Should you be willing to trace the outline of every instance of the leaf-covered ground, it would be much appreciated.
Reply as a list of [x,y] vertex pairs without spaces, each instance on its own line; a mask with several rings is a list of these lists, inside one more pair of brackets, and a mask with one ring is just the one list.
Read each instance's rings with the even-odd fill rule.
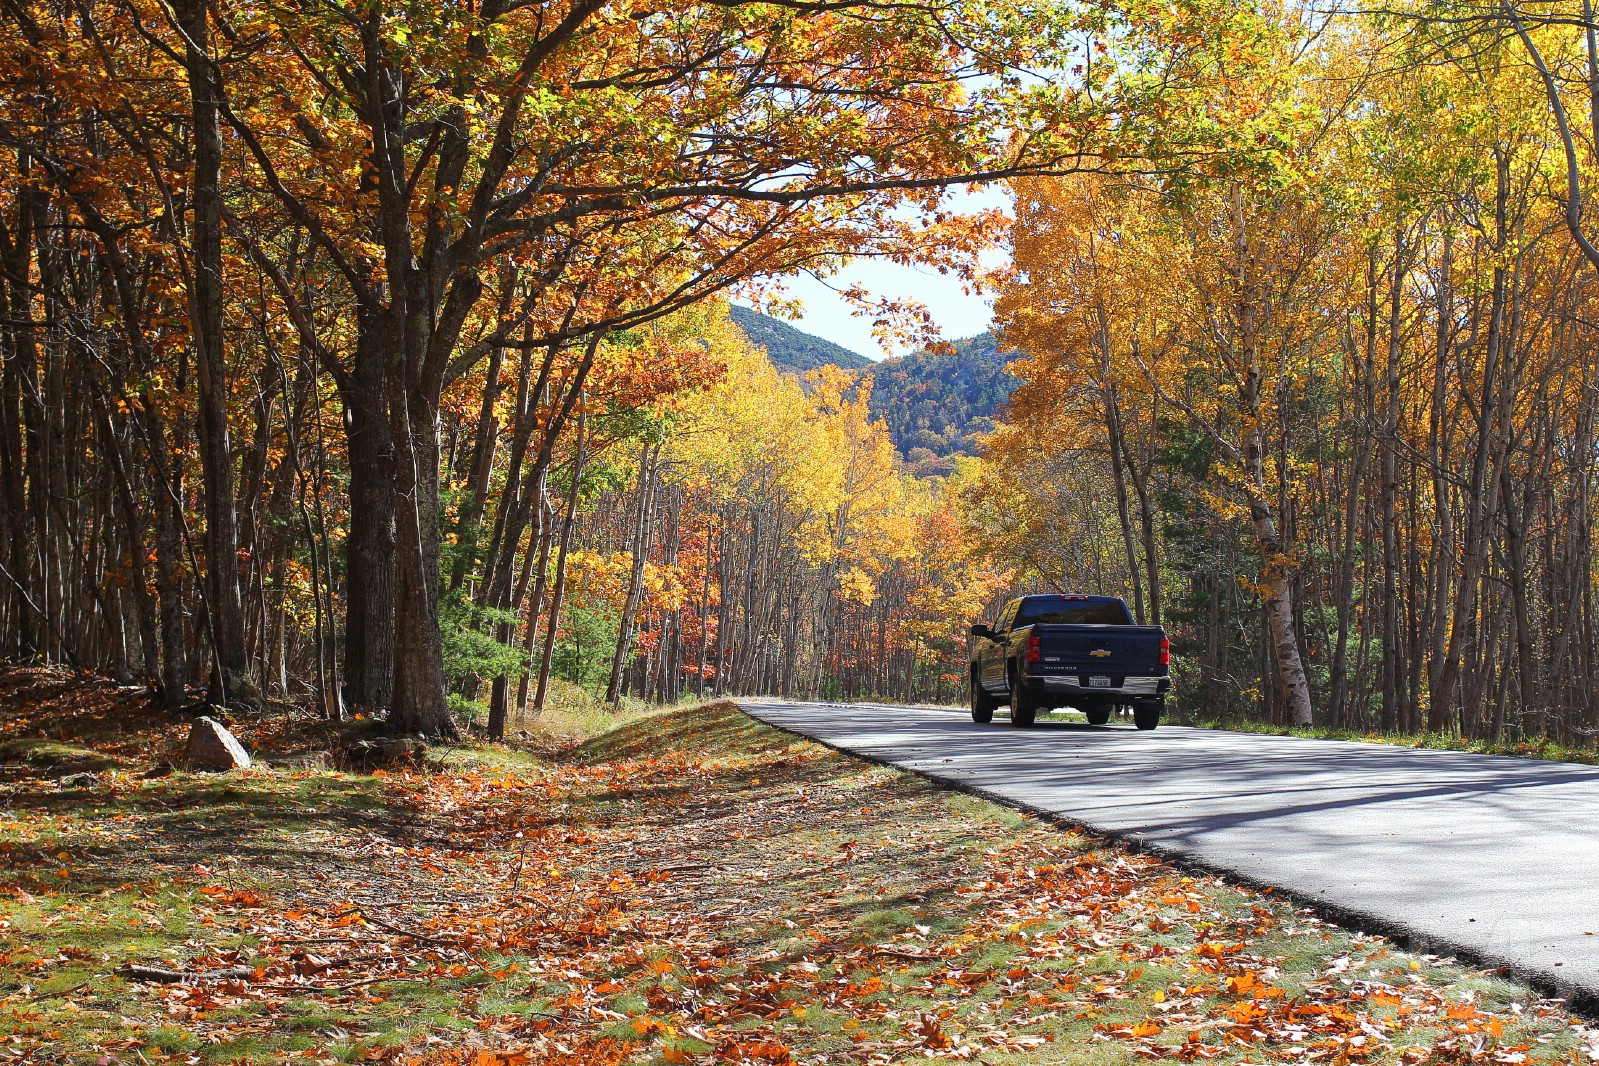
[[[1133,1061],[1495,1063],[1599,1061],[1599,1034],[1516,984],[1330,927],[1282,901],[1171,866],[780,734],[720,705],[647,717],[563,750],[464,749],[411,774],[359,776],[328,772],[139,776],[159,745],[129,738],[131,711],[97,741],[112,768],[60,781],[33,764],[7,766],[0,795],[0,1063],[314,1062],[493,1063],[890,1063],[942,1058],[991,1063],[1112,1063]],[[78,713],[105,716],[115,690],[79,686]]]

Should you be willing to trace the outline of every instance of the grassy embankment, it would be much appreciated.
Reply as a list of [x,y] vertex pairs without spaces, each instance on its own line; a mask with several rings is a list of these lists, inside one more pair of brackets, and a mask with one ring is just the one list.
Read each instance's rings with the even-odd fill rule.
[[[1003,1064],[1181,1061],[1458,1062],[1586,1061],[1599,1055],[1599,1035],[1517,984],[1331,927],[1279,899],[1174,867],[765,728],[724,704],[617,720],[577,703],[534,727],[519,747],[466,747],[441,754],[421,770],[384,775],[256,770],[223,776],[145,775],[181,732],[90,684],[16,676],[0,692],[12,740],[28,730],[56,747],[5,769],[0,817],[0,1062],[57,1062],[884,1063],[945,1057]],[[297,735],[268,719],[236,724],[257,743],[291,746]],[[84,768],[61,781],[63,749]],[[140,980],[164,970],[186,981]]]

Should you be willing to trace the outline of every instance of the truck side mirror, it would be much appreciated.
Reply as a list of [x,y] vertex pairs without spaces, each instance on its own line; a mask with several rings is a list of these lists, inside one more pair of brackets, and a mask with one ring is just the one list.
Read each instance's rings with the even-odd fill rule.
[[973,636],[992,640],[993,632],[988,625],[980,623],[971,624],[969,632]]

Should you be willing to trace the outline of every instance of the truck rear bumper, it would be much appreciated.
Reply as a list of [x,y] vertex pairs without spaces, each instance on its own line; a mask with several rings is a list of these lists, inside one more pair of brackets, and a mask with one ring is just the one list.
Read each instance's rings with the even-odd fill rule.
[[1029,689],[1053,695],[1068,694],[1095,697],[1147,698],[1165,695],[1170,687],[1170,677],[1122,677],[1120,686],[1097,686],[1084,682],[1084,678],[1075,675],[1058,677],[1028,677],[1024,682]]

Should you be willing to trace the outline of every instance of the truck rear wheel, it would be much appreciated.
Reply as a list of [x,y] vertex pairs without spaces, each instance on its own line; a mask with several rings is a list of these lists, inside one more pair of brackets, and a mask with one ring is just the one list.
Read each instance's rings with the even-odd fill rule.
[[1038,708],[1037,700],[1026,692],[1025,688],[1013,679],[1011,687],[1010,709],[1011,713],[1010,720],[1013,727],[1026,728],[1034,724]]
[[1160,700],[1152,703],[1134,705],[1134,720],[1137,730],[1153,730],[1157,728],[1163,713],[1164,701]]
[[1090,707],[1084,711],[1088,724],[1096,726],[1106,725],[1109,721],[1112,711],[1110,706]]
[[978,677],[974,674],[970,680],[970,689],[969,693],[971,716],[974,723],[981,724],[987,724],[991,722],[994,714],[994,703],[984,690]]

